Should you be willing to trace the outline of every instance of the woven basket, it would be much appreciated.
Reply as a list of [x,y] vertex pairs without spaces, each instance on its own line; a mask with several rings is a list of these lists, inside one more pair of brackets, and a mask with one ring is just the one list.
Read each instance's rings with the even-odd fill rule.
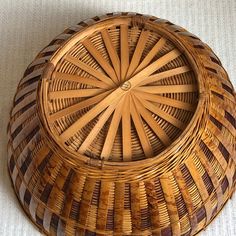
[[8,129],[9,141],[8,147],[9,155],[8,167],[15,191],[26,213],[42,232],[49,235],[140,235],[181,236],[194,235],[208,225],[221,209],[234,191],[236,176],[236,163],[235,146],[236,128],[235,93],[227,75],[219,60],[209,47],[184,29],[165,20],[134,13],[113,13],[86,20],[60,34],[45,48],[41,51],[25,72],[20,82],[15,96]]

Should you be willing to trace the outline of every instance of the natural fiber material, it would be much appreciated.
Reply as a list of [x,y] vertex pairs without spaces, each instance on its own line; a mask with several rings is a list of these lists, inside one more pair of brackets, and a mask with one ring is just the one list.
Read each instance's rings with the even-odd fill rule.
[[235,109],[235,95],[228,77],[219,60],[207,45],[203,43],[195,36],[168,21],[132,13],[110,14],[81,22],[76,26],[68,29],[54,40],[41,52],[27,69],[20,83],[15,97],[9,125],[9,169],[16,192],[25,210],[38,227],[48,234],[55,235],[114,235],[194,235],[208,224],[216,215],[233,192],[236,177],[235,172],[235,138],[236,132]]

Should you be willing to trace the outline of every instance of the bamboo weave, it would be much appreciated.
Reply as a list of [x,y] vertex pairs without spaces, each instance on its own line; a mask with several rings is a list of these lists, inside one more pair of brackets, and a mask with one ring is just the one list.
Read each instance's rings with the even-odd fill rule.
[[67,29],[42,50],[26,70],[18,86],[10,116],[8,131],[9,140],[8,147],[9,159],[8,163],[9,171],[15,191],[24,210],[41,231],[48,235],[140,235],[181,236],[194,235],[207,226],[218,213],[232,194],[235,187],[236,173],[235,139],[236,135],[235,93],[232,85],[220,61],[210,48],[194,35],[166,20],[135,13],[110,13],[103,16],[95,17],[81,22],[75,26]]

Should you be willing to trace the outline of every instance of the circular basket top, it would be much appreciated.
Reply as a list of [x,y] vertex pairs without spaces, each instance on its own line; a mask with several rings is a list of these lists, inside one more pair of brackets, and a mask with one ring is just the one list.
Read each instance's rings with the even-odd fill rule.
[[146,24],[144,16],[127,16],[114,19],[110,18],[85,28],[69,39],[64,45],[60,47],[50,61],[52,67],[43,75],[46,79],[42,84],[40,92],[43,119],[49,130],[50,135],[56,142],[70,153],[86,156],[90,158],[108,161],[134,161],[156,156],[169,147],[184,131],[195,113],[198,101],[199,89],[197,78],[192,61],[180,43],[169,34],[156,26],[155,22],[150,22]]

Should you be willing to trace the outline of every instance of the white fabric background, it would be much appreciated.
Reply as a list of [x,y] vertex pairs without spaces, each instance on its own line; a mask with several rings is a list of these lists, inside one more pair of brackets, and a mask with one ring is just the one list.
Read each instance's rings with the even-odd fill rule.
[[[26,67],[33,59],[40,50],[45,46],[58,34],[68,27],[79,22],[80,20],[113,11],[133,11],[158,16],[169,20],[184,27],[201,38],[204,41],[209,44],[219,57],[227,71],[235,87],[236,83],[235,73],[236,69],[236,0],[86,0],[0,0],[0,112],[1,116],[0,121],[0,236],[22,236],[41,235],[24,214],[15,197],[11,187],[7,171],[7,155],[6,151],[7,141],[6,129],[9,116],[9,112],[17,85]],[[228,203],[216,220],[204,231],[199,235],[208,236],[236,236],[236,193],[233,198]]]

